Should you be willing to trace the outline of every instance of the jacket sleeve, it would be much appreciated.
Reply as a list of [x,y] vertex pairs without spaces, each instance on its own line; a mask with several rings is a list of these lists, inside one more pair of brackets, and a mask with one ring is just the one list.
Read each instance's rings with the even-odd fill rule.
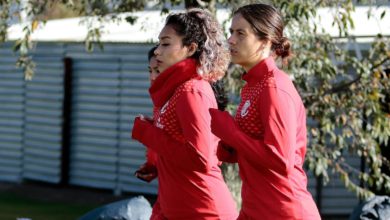
[[154,153],[154,151],[150,149],[146,149],[146,162],[149,164],[156,166],[157,164],[157,160],[158,156],[157,155],[155,151]]
[[146,122],[139,119],[135,121],[133,129],[133,138],[138,140],[150,149],[154,150],[160,157],[165,157],[184,169],[194,170],[202,172],[208,172],[211,168],[213,163],[211,162],[216,149],[211,146],[213,138],[210,128],[210,117],[208,109],[212,105],[210,99],[205,95],[199,92],[185,92],[178,98],[176,105],[176,112],[185,140],[184,144],[172,138],[162,130]]
[[277,171],[278,173],[285,174],[294,167],[294,154],[296,142],[296,117],[294,104],[290,96],[286,93],[274,87],[265,87],[260,96],[261,98],[257,107],[260,114],[261,123],[264,128],[264,135],[262,139],[255,139],[249,136],[239,129],[234,129],[232,135],[225,135],[223,141],[236,149],[237,153],[254,166],[260,166]]
[[[146,149],[146,163],[156,166],[157,165],[157,161],[158,155],[154,151],[150,149]],[[154,107],[153,108],[153,121],[154,121],[156,117],[159,110],[158,108]]]

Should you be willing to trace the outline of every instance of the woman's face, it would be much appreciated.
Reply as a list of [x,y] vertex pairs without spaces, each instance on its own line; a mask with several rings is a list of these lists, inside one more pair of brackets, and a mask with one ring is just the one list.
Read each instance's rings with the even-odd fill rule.
[[254,31],[251,25],[240,14],[237,14],[233,17],[230,29],[231,36],[228,39],[230,50],[232,62],[240,65],[247,71],[257,64],[261,60],[264,58],[264,49],[265,45],[264,41],[260,40]]
[[149,75],[151,84],[153,84],[159,73],[157,66],[157,61],[155,56],[152,56],[149,62],[149,66],[148,67],[149,71]]
[[173,65],[187,58],[190,54],[189,50],[187,46],[183,46],[182,41],[182,37],[178,35],[172,27],[168,25],[163,28],[159,35],[159,45],[155,51],[156,58],[157,62],[157,70],[161,73],[168,68]]

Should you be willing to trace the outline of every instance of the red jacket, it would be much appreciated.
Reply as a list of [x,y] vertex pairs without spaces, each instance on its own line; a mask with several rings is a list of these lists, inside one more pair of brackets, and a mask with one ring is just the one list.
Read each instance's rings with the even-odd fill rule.
[[225,219],[229,220],[237,218],[236,206],[223,179],[216,154],[218,138],[211,134],[209,108],[217,108],[217,104],[209,83],[196,75],[196,62],[190,58],[174,65],[159,75],[150,90],[153,102],[160,110],[153,125],[137,118],[133,127],[133,137],[158,154],[157,164],[159,185],[159,192],[158,203],[153,209],[160,208],[163,216],[168,219]]
[[[306,122],[305,109],[300,97],[288,76],[276,67],[274,60],[270,57],[262,61],[242,77],[247,83],[243,88],[241,94],[241,101],[234,120],[222,112],[211,111],[213,119],[212,129],[215,134],[221,138],[223,142],[218,149],[219,159],[230,162],[238,162],[242,181],[242,208],[239,219],[279,220],[298,219],[316,220],[320,218],[319,213],[312,197],[307,188],[307,178],[305,172],[302,168],[306,151]],[[234,150],[227,151],[230,145]]]
[[[158,155],[152,150],[150,149],[146,149],[146,164],[149,166],[156,166],[157,162]],[[159,112],[159,109],[155,107],[153,109],[153,120],[155,120],[156,119]]]

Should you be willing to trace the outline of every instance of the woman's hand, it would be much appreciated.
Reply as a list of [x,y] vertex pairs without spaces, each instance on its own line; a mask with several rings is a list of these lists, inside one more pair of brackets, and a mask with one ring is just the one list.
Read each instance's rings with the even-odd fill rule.
[[235,163],[238,161],[237,157],[237,153],[235,149],[227,145],[222,141],[219,141],[219,143],[217,149],[217,156],[220,161],[231,163]]
[[140,166],[140,167],[134,174],[136,177],[146,182],[150,182],[157,177],[157,168],[153,165],[148,163],[144,163],[144,164]]
[[148,117],[145,117],[144,115],[140,115],[135,118],[132,131],[132,139],[134,139],[144,144],[144,140],[143,139],[145,138],[143,134],[145,130],[149,127],[153,126],[153,120]]

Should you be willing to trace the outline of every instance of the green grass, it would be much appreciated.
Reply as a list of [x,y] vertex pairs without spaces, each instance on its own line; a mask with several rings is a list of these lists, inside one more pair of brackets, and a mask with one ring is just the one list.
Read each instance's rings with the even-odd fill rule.
[[23,196],[16,195],[9,193],[0,193],[0,220],[15,220],[18,218],[29,218],[33,220],[73,220],[77,219],[84,214],[93,209],[97,207],[96,205],[84,205],[54,202],[39,201],[22,197]]

